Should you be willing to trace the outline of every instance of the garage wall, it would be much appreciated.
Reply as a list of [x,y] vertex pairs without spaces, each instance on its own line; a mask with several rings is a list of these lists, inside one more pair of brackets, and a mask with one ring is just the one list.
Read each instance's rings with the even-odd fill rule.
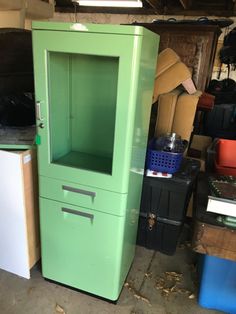
[[[112,24],[131,23],[135,21],[142,22],[151,22],[155,19],[162,19],[166,20],[170,18],[176,18],[177,20],[186,19],[196,19],[199,17],[193,16],[176,16],[170,15],[172,16],[164,15],[140,15],[122,14],[118,14],[96,13],[79,13],[79,12],[75,14],[73,13],[61,13],[55,12],[54,17],[50,20],[63,21],[73,22],[86,23],[105,23]],[[234,19],[235,23],[233,27],[236,26],[236,16],[230,19]],[[221,17],[209,17],[209,19],[219,18]],[[230,28],[232,27],[231,25]]]
[[[56,12],[51,20],[52,21],[76,22],[81,23],[94,23],[117,24],[130,24],[134,22],[151,22],[155,19],[162,19],[166,20],[170,18],[176,18],[177,20],[186,19],[197,19],[198,17],[183,16],[149,15],[141,15],[119,14],[112,14],[92,13],[94,14],[88,13],[58,13]],[[218,48],[219,50],[223,43],[224,35],[232,28],[236,27],[236,17],[230,17],[235,22],[227,29],[222,29],[222,33],[219,39]],[[213,72],[213,78],[217,78],[219,70],[219,62],[216,55],[215,66]],[[223,65],[221,74],[220,79],[223,79],[227,77],[227,67]],[[231,71],[230,78],[236,80],[236,71]],[[209,19],[220,18],[218,17],[209,17]]]
[[65,21],[84,23],[94,23],[115,24],[127,24],[132,23],[136,21],[141,22],[151,22],[155,19],[158,18],[162,18],[162,16],[152,15],[138,15],[120,14],[116,14],[88,13],[58,13],[56,12],[53,19],[50,20]]

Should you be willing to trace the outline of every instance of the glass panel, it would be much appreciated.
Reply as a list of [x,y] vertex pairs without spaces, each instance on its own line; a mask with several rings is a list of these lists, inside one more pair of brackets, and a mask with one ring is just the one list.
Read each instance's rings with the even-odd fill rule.
[[110,174],[112,173],[112,165],[114,142],[115,120],[117,92],[119,58],[115,57],[97,56],[49,52],[49,106],[50,140],[51,162],[62,165],[79,168]]

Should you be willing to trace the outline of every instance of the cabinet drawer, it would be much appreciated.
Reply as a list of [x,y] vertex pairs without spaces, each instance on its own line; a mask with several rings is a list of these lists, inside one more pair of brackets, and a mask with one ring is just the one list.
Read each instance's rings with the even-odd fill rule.
[[57,180],[41,176],[40,176],[39,180],[40,184],[40,196],[46,198],[66,203],[84,207],[120,216],[124,216],[126,209],[127,194],[116,193],[105,190],[83,185],[75,184],[70,182]]
[[42,266],[43,276],[45,277],[106,298],[114,300],[118,298],[122,285],[120,278],[122,271],[121,262],[124,237],[123,238],[126,218],[112,215],[72,205],[40,198],[40,217],[41,235],[42,257]]

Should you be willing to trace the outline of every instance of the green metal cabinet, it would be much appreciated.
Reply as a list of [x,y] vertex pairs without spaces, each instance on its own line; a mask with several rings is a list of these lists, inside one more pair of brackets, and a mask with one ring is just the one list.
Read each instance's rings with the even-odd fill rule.
[[40,202],[40,217],[42,248],[42,262],[43,276],[51,279],[112,300],[117,300],[134,255],[141,189],[156,61],[159,39],[157,35],[139,26],[124,26],[69,23],[35,22],[33,26],[33,47],[36,99]]

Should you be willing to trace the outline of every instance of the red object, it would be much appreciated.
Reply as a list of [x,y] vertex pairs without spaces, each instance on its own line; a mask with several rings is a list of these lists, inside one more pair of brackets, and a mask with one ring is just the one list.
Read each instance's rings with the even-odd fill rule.
[[215,96],[205,92],[203,92],[203,93],[199,98],[199,100],[197,104],[197,109],[201,110],[205,110],[209,111],[213,109],[215,101]]
[[225,167],[236,168],[236,140],[220,139],[219,139],[217,143],[216,150],[216,159],[217,165],[221,167]]
[[232,176],[236,176],[236,167],[227,167],[219,165],[215,160],[215,172],[220,175]]

